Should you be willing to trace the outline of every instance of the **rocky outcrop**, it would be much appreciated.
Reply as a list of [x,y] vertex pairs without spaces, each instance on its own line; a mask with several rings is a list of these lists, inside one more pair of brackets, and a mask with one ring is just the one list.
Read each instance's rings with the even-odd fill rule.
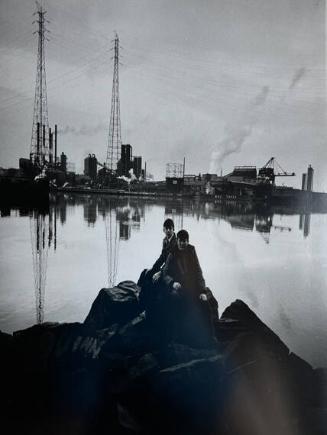
[[276,434],[287,435],[301,434],[323,435],[326,427],[327,391],[326,370],[313,368],[299,357],[293,354],[277,335],[266,326],[245,303],[239,300],[233,302],[215,322],[217,342],[196,347],[187,340],[164,340],[140,310],[138,302],[139,287],[134,283],[127,280],[114,288],[101,290],[84,322],[67,324],[47,323],[16,332],[12,335],[0,333],[1,359],[3,363],[1,405],[4,429],[9,423],[10,433],[77,434],[157,434],[264,435]]

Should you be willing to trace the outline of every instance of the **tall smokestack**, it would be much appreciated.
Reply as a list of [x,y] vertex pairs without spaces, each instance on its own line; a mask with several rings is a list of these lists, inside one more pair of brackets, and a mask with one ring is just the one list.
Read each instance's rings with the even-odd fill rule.
[[144,179],[146,182],[146,168],[147,170],[146,166],[146,162],[145,160],[144,174]]
[[55,166],[57,163],[57,124],[55,124]]
[[304,173],[302,175],[302,190],[307,190],[307,175],[308,174]]
[[184,180],[185,172],[185,158],[184,156],[183,163],[183,178]]
[[37,157],[39,156],[40,148],[40,124],[38,121],[37,126]]
[[43,135],[42,140],[43,138],[42,151],[42,158],[43,162],[42,163],[46,162],[45,161],[45,145],[46,141],[45,132],[45,125],[43,125]]
[[312,191],[313,187],[313,173],[314,171],[310,164],[307,172],[307,189],[308,191]]
[[49,161],[52,165],[53,159],[53,136],[51,130],[51,128],[49,128]]

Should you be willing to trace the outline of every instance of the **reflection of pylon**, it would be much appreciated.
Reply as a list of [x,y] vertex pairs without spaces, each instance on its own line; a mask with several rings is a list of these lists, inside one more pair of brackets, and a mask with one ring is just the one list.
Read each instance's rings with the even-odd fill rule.
[[37,324],[43,323],[44,317],[44,301],[45,295],[46,273],[47,267],[48,249],[51,243],[51,238],[52,236],[49,227],[49,216],[35,212],[35,214],[31,216],[30,221],[31,239],[33,258],[34,279],[35,285],[36,316]]
[[175,232],[177,232],[182,229],[183,229],[183,206],[178,205],[179,208],[177,209],[172,208],[168,214],[170,214],[171,219],[174,221]]
[[262,237],[266,244],[269,244],[270,240],[270,233],[268,232],[260,232],[260,236]]
[[119,229],[117,220],[115,215],[111,207],[105,217],[106,238],[107,254],[108,280],[109,287],[113,287],[116,283],[118,265],[119,247]]

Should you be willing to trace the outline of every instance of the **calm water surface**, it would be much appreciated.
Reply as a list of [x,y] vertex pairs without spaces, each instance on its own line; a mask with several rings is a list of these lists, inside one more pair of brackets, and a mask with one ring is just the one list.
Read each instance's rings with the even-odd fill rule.
[[151,266],[161,251],[163,219],[173,217],[177,231],[183,227],[189,231],[191,244],[195,244],[206,282],[218,299],[220,315],[235,298],[244,300],[268,326],[272,328],[292,350],[315,366],[327,366],[327,294],[327,214],[298,215],[281,209],[258,210],[249,206],[209,204],[184,202],[156,202],[148,200],[91,196],[61,196],[51,205],[49,214],[14,209],[1,211],[0,228],[0,269],[1,283],[0,330],[11,332],[45,321],[71,322],[84,320],[94,299],[101,288],[128,279],[136,282],[143,268]]

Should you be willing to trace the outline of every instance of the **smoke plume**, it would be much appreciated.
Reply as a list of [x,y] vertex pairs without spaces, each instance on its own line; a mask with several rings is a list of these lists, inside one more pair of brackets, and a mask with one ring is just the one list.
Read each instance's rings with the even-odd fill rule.
[[136,180],[137,178],[134,173],[132,167],[129,171],[131,181],[132,180]]
[[72,134],[76,136],[92,136],[96,134],[101,131],[105,130],[106,126],[104,123],[100,123],[94,126],[90,126],[82,125],[81,127],[77,128],[73,126],[66,125],[63,129],[58,129],[58,133],[64,135],[68,134]]
[[124,176],[121,176],[117,177],[117,178],[126,182],[129,184],[130,184],[131,180],[131,178],[129,178],[123,175]]
[[242,147],[245,142],[251,135],[260,113],[262,107],[266,102],[270,90],[268,86],[264,86],[258,94],[250,104],[241,121],[236,121],[230,125],[226,125],[224,132],[224,137],[218,144],[216,148],[211,155],[210,170],[209,168],[210,173],[218,173],[222,163],[226,157],[241,150]]
[[292,79],[291,83],[289,87],[289,90],[293,89],[302,78],[306,72],[306,68],[304,67],[300,68],[299,68],[295,73]]

